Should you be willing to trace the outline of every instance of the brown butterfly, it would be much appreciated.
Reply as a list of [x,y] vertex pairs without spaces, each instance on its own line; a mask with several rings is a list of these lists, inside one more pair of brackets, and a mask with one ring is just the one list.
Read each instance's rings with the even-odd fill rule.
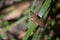
[[38,26],[44,26],[44,24],[42,20],[40,19],[39,18],[35,13],[31,11],[30,14],[31,15],[31,19],[36,25],[36,26],[40,25]]

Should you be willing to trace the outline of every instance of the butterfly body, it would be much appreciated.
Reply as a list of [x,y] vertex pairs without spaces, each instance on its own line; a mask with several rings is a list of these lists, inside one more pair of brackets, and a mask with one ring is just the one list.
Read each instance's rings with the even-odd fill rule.
[[39,18],[35,13],[31,12],[30,14],[31,16],[31,20],[38,26],[39,25],[40,26],[44,26],[44,24],[42,20],[40,19]]

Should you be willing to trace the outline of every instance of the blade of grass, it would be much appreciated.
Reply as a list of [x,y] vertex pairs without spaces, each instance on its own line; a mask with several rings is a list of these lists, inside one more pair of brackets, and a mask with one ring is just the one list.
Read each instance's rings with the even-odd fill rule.
[[42,6],[39,13],[38,12],[38,16],[42,17],[49,7],[51,2],[51,0],[46,0]]
[[22,40],[27,40],[33,30],[34,30],[35,26],[34,27],[33,22],[30,23],[33,24],[29,26],[31,26],[28,30],[26,34],[23,38]]
[[34,0],[31,6],[31,11],[35,10],[34,9],[34,4],[35,4],[37,0]]
[[37,40],[38,35],[40,30],[40,28],[38,28],[38,29],[34,34],[32,40]]
[[40,9],[44,1],[40,3],[34,10],[35,13],[38,9]]
[[[35,4],[37,0],[34,0],[32,3],[30,10],[31,11],[35,10],[34,9],[34,4]],[[30,28],[31,23],[31,19],[30,12],[29,13],[29,20],[28,25]]]
[[4,30],[0,31],[1,32],[6,32],[6,31],[11,29],[23,21],[27,19],[27,16],[24,16],[24,17],[20,19],[14,23],[10,26],[6,27]]
[[30,8],[24,12],[24,15],[29,16]]
[[44,20],[48,20],[46,19],[50,10],[50,7],[43,16],[42,19]]
[[31,21],[30,11],[33,11],[35,2],[37,1],[35,0],[34,0],[30,9],[29,13],[28,17],[29,15],[29,20],[28,24],[29,28],[26,34],[22,39],[23,40],[27,40],[29,37],[31,33],[35,27],[34,23]]
[[44,38],[44,40],[51,40],[51,37],[49,35],[45,35]]

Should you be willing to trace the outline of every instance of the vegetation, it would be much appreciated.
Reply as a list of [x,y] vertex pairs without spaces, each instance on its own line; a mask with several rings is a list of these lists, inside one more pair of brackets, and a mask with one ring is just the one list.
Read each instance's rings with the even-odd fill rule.
[[60,26],[59,28],[60,24],[60,1],[58,0],[4,0],[6,1],[2,0],[0,2],[0,40],[60,40]]

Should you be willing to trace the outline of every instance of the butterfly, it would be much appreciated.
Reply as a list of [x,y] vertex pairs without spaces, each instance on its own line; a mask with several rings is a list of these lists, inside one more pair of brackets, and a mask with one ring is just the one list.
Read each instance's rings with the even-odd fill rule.
[[44,24],[42,20],[40,19],[39,18],[34,12],[30,11],[31,20],[36,24],[36,26],[40,25],[38,26],[44,26]]

